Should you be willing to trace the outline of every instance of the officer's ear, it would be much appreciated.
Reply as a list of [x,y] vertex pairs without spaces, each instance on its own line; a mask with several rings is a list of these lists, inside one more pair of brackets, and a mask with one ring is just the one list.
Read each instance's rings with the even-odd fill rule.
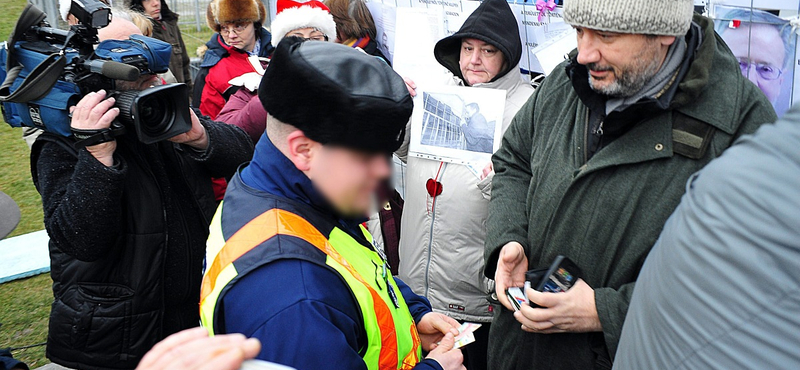
[[319,144],[305,135],[301,130],[296,130],[286,135],[287,150],[286,154],[289,160],[293,162],[296,167],[301,171],[305,172],[310,170],[312,161],[315,154],[318,150]]

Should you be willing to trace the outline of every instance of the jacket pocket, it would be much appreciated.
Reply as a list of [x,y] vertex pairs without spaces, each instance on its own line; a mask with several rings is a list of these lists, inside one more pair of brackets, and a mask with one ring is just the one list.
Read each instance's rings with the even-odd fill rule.
[[80,316],[76,335],[82,340],[77,343],[83,343],[87,353],[122,353],[129,347],[125,341],[127,329],[125,323],[126,319],[132,312],[132,300],[134,293],[132,289],[121,285],[109,284],[82,283],[77,286],[80,305]]
[[156,311],[141,313],[134,312],[134,302],[135,292],[130,288],[119,284],[81,283],[74,288],[67,291],[62,300],[55,301],[51,315],[50,335],[52,343],[48,344],[58,348],[73,349],[73,353],[79,353],[84,357],[81,362],[91,364],[114,364],[133,367],[148,349],[158,341],[160,334],[160,313]]

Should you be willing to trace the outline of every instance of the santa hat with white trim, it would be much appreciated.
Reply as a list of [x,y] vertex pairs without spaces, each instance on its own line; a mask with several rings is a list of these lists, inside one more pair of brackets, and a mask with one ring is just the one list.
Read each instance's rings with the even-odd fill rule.
[[290,32],[297,29],[306,28],[314,28],[321,32],[328,37],[329,41],[333,41],[336,37],[336,26],[332,16],[328,7],[319,1],[313,0],[305,2],[298,2],[290,0],[278,0],[276,8],[277,14],[271,24],[272,40],[272,44],[277,47],[278,43]]

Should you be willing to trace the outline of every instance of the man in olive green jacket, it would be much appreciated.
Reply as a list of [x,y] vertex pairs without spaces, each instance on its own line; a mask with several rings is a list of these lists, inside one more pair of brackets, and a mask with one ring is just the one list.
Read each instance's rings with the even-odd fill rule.
[[[491,330],[488,357],[493,369],[610,369],[638,272],[667,219],[679,202],[688,178],[731,145],[735,139],[777,119],[771,105],[757,87],[742,77],[735,57],[715,33],[711,20],[693,14],[693,0],[566,0],[563,18],[577,30],[578,52],[554,70],[517,115],[506,133],[501,148],[494,156],[493,196],[488,208],[485,275],[496,280],[497,296],[506,308],[497,311]],[[582,280],[566,293],[544,293],[528,290],[528,298],[542,309],[525,306],[515,314],[504,294],[506,287],[523,285],[527,269],[546,267],[560,254],[571,258],[583,272]]]

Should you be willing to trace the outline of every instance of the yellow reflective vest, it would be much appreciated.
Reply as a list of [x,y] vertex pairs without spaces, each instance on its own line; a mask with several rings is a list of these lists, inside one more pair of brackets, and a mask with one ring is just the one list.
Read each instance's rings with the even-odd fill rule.
[[[279,198],[263,193],[257,195],[239,190],[243,186],[237,174],[232,180],[225,197],[212,221],[207,253],[207,266],[203,279],[200,306],[202,324],[213,335],[221,331],[219,308],[225,294],[244,274],[278,259],[291,258],[307,260],[330,268],[343,278],[358,303],[367,337],[367,348],[361,351],[368,369],[411,369],[421,360],[420,341],[413,318],[383,258],[373,248],[365,246],[347,233],[334,225],[323,225],[320,216],[304,218],[303,214],[316,211],[304,209],[293,203],[282,203]],[[277,236],[291,236],[298,242],[288,243],[284,237],[279,251],[277,244]],[[319,260],[314,260],[313,253],[301,253],[311,248],[324,252]],[[371,241],[369,234],[362,228],[365,238]],[[314,219],[318,225],[312,224],[308,219]],[[300,253],[292,253],[292,247]]]

